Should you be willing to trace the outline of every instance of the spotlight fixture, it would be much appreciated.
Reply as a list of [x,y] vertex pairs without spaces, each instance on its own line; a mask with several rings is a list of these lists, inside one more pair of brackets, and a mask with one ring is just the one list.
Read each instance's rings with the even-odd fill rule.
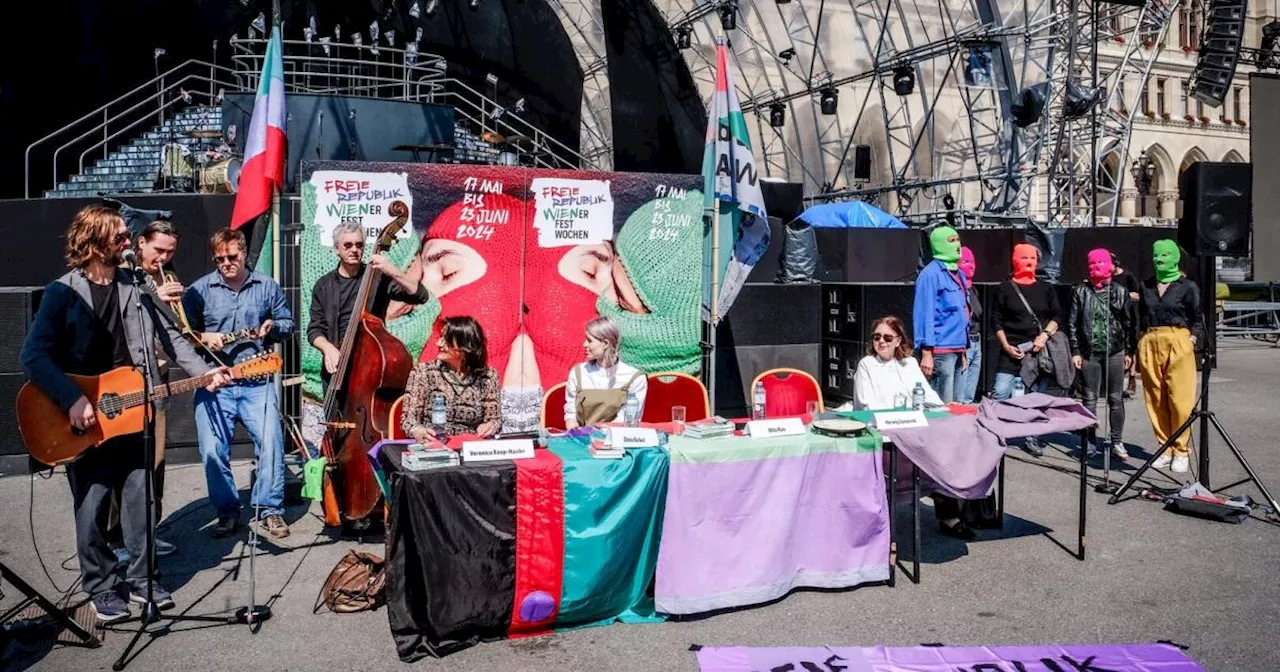
[[469,0],[468,6],[471,11],[478,11],[482,0]]
[[905,65],[896,66],[893,70],[893,87],[896,94],[900,96],[905,96],[909,95],[914,91],[915,81],[914,69],[909,65]]
[[723,30],[730,31],[736,29],[736,15],[738,7],[736,2],[730,1],[722,4],[718,7],[718,11]]
[[428,0],[426,5],[424,11],[427,16],[431,16],[435,13],[437,9],[439,4],[439,0]]
[[678,48],[682,50],[691,48],[692,44],[692,36],[693,30],[691,26],[687,25],[682,25],[677,28],[676,35],[676,44]]
[[770,115],[770,125],[775,128],[780,128],[785,125],[786,105],[780,102],[776,102],[769,105]]
[[795,48],[788,48],[778,53],[778,56],[784,63],[788,63],[796,54]]
[[775,0],[777,5],[788,4],[792,1],[790,0]]
[[820,109],[823,115],[832,115],[836,114],[838,102],[838,90],[833,86],[828,85],[820,90]]

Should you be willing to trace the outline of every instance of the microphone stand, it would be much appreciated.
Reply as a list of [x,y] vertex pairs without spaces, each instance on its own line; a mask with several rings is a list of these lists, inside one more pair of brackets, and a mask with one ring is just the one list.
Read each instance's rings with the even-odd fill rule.
[[[233,616],[173,615],[162,614],[154,599],[154,591],[156,571],[155,534],[156,521],[153,483],[155,478],[155,452],[153,428],[154,420],[152,397],[153,391],[151,373],[156,370],[154,360],[154,346],[149,342],[142,348],[143,360],[143,413],[144,419],[142,436],[144,448],[145,547],[147,571],[145,601],[138,621],[140,626],[111,668],[116,672],[120,672],[131,662],[130,654],[150,625],[161,620],[201,622],[225,625],[233,625],[242,622],[239,611]],[[139,333],[145,336],[149,314],[144,305],[146,273],[135,260],[129,260],[130,271],[135,280],[134,311]],[[269,617],[269,607],[252,605],[241,610],[252,614],[259,609],[266,610],[266,615],[255,620],[262,621]],[[249,623],[254,622],[254,617],[250,616]]]

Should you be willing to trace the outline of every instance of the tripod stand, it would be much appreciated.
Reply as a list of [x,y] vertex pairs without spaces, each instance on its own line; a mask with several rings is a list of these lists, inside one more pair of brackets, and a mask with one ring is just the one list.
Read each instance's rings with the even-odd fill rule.
[[[138,622],[140,626],[111,669],[120,672],[130,661],[129,656],[151,624],[162,620],[216,623],[224,625],[249,624],[252,632],[256,632],[254,625],[270,618],[270,608],[253,604],[254,590],[253,559],[256,554],[256,543],[251,550],[249,604],[229,616],[163,615],[156,603],[154,593],[156,569],[156,553],[155,546],[156,508],[153,485],[155,477],[155,450],[153,429],[154,423],[151,374],[155,369],[153,348],[145,346],[142,350],[144,361],[143,382],[144,416],[143,433],[145,479],[144,484],[145,516],[145,545],[147,576],[145,599]],[[135,312],[140,334],[148,334],[146,327],[150,312],[144,307],[146,280],[145,272],[135,262],[132,269],[136,279]]]
[[[1206,341],[1201,363],[1199,399],[1195,409],[1187,419],[1123,485],[1107,501],[1115,505],[1164,452],[1168,450],[1199,421],[1199,474],[1201,485],[1215,493],[1250,482],[1256,485],[1275,515],[1280,515],[1280,507],[1210,408],[1210,374],[1216,359],[1216,337],[1214,328],[1216,272],[1216,257],[1201,257],[1202,271],[1201,275],[1207,288],[1202,289],[1202,307],[1206,322],[1205,335]],[[1210,486],[1210,470],[1209,429],[1211,425],[1245,471],[1248,477],[1215,489]]]

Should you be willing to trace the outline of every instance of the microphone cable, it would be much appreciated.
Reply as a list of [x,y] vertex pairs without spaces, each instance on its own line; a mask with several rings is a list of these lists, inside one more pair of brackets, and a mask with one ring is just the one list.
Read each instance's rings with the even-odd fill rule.
[[[40,475],[41,472],[34,472],[30,474],[29,486],[28,521],[32,547],[35,552],[38,562],[44,575],[53,589],[60,594],[59,598],[51,601],[57,602],[74,592],[80,585],[81,579],[78,575],[67,588],[60,587],[51,576],[38,545],[34,528],[34,484],[36,479],[48,480],[53,477],[54,469],[50,468],[47,476]],[[62,561],[61,566],[64,570],[68,561],[76,557],[76,552]]]

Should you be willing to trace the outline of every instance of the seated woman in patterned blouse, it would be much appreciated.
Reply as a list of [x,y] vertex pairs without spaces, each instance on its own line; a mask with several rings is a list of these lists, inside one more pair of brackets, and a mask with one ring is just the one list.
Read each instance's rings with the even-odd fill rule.
[[433,402],[438,394],[444,398],[446,410],[445,433],[449,436],[470,434],[488,438],[496,434],[501,426],[500,396],[497,372],[488,366],[485,336],[476,320],[468,316],[456,316],[444,320],[437,346],[440,350],[436,360],[417,364],[408,380],[402,416],[402,429],[415,440],[421,442],[429,440],[438,433],[432,422]]

